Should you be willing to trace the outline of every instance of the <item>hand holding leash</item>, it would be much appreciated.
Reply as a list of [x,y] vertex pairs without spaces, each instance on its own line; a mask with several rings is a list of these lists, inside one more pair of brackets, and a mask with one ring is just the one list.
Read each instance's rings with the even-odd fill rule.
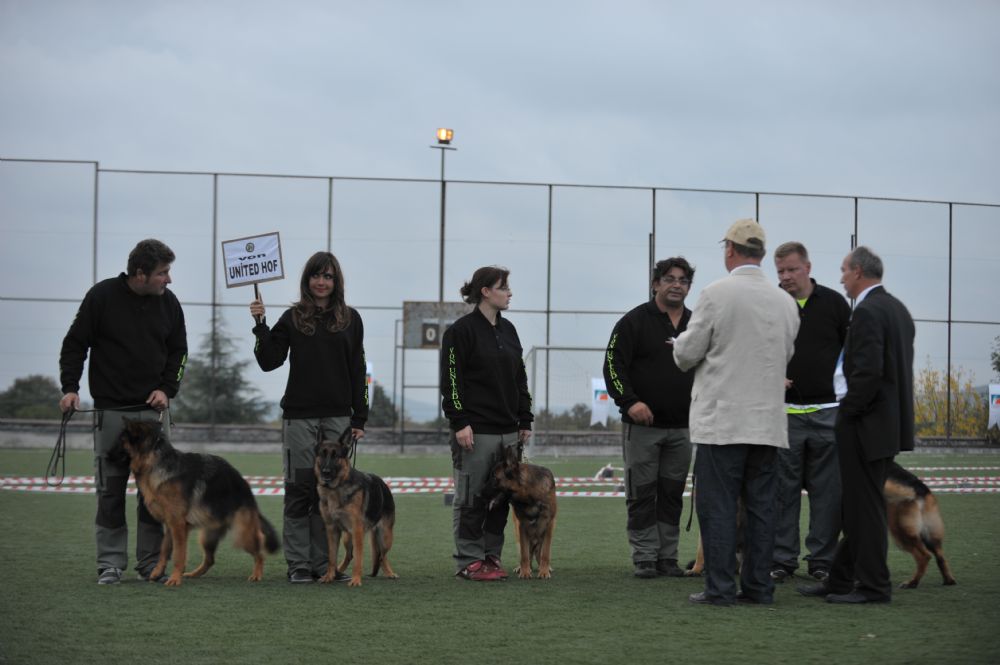
[[69,392],[62,397],[59,403],[59,407],[62,413],[68,413],[72,414],[73,411],[79,410],[80,402],[78,393],[74,392]]
[[145,403],[158,412],[164,411],[169,406],[169,399],[162,390],[156,389],[151,392]]

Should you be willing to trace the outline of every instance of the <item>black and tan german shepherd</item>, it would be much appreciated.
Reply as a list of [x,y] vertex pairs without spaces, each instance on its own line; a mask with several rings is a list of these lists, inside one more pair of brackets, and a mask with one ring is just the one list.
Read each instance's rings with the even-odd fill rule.
[[[943,551],[944,527],[936,499],[930,489],[913,474],[895,462],[891,462],[883,489],[886,502],[888,527],[893,540],[899,548],[913,556],[917,566],[912,578],[900,584],[900,588],[917,588],[926,571],[932,555],[942,575],[944,586],[957,584]],[[700,537],[696,559],[685,574],[700,575],[704,565],[702,544]]]
[[532,560],[538,563],[538,578],[547,579],[551,577],[551,548],[557,513],[555,481],[552,473],[548,468],[521,462],[517,446],[506,447],[493,469],[484,493],[491,504],[505,497],[514,509],[514,528],[518,535],[520,551],[520,564],[514,571],[522,579],[532,578]]
[[[248,581],[261,581],[263,574],[264,552],[273,553],[280,548],[280,540],[272,525],[261,514],[248,483],[232,465],[216,455],[178,452],[163,436],[160,423],[152,421],[131,421],[125,418],[125,424],[116,444],[106,455],[118,463],[128,462],[149,512],[165,526],[159,561],[148,578],[155,581],[164,574],[168,559],[173,552],[174,566],[166,586],[180,586],[183,577],[200,577],[213,566],[218,544],[230,528],[234,529],[236,545],[254,557],[254,567]],[[204,560],[195,570],[185,573],[188,537],[191,528],[201,528],[200,541]]]
[[886,499],[889,530],[895,543],[903,550],[911,554],[916,562],[916,570],[909,580],[901,584],[899,588],[916,588],[926,572],[930,560],[933,556],[942,575],[944,585],[955,585],[956,581],[943,552],[944,527],[936,499],[929,488],[913,474],[893,461],[889,467],[883,493]]
[[[361,585],[364,538],[365,531],[371,531],[372,565],[372,577],[377,576],[380,568],[388,578],[398,578],[388,561],[388,553],[392,546],[395,509],[393,496],[385,482],[377,475],[358,471],[351,466],[350,460],[352,431],[347,427],[337,441],[319,441],[316,446],[315,474],[317,478],[320,508],[326,529],[330,562],[325,575],[320,579],[321,584],[334,581],[336,569],[342,573],[353,560],[352,574],[348,586],[355,587]],[[338,567],[335,561],[342,533],[344,535],[346,552],[343,560]]]

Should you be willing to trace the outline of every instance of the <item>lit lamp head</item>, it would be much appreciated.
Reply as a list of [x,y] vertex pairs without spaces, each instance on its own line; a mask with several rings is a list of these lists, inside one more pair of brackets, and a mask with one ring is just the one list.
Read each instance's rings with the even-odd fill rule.
[[436,134],[438,143],[444,145],[449,145],[453,137],[453,130],[446,128],[439,128]]

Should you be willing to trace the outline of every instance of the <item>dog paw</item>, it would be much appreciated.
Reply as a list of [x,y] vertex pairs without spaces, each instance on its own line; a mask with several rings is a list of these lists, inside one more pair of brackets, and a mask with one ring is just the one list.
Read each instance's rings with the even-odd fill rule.
[[350,587],[360,587],[362,584],[360,578],[352,578],[348,583],[349,588]]
[[912,580],[901,583],[899,586],[900,589],[912,589],[917,588],[919,583]]
[[180,586],[182,582],[182,578],[178,575],[176,576],[172,576],[163,584],[168,587]]
[[538,576],[539,579],[551,579],[552,575],[551,570],[544,569],[539,571]]

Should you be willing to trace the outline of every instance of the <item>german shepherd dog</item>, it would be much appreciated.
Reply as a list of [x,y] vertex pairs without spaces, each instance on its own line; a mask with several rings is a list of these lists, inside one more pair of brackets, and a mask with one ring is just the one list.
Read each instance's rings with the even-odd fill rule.
[[899,588],[916,588],[926,572],[930,560],[933,556],[942,575],[944,586],[957,584],[942,550],[944,527],[936,499],[929,488],[913,474],[896,463],[891,461],[883,491],[886,499],[888,526],[893,539],[899,548],[912,555],[916,563],[916,570],[909,580],[901,584]]
[[538,563],[538,577],[544,579],[551,578],[551,548],[557,512],[555,482],[552,472],[547,468],[519,461],[518,447],[505,447],[500,458],[494,467],[484,492],[491,505],[505,497],[512,505],[514,514],[514,526],[518,536],[520,551],[520,565],[513,570],[521,579],[530,579],[532,575],[532,559]]
[[[165,528],[159,560],[148,579],[155,580],[164,574],[168,559],[173,552],[174,566],[166,586],[179,586],[183,577],[200,577],[214,565],[217,546],[228,530],[234,527],[236,544],[254,557],[254,567],[248,581],[256,582],[262,580],[264,561],[263,552],[274,553],[280,548],[280,540],[272,525],[261,514],[249,485],[236,469],[225,460],[215,455],[178,452],[163,436],[160,422],[126,420],[116,445],[107,454],[108,458],[118,463],[128,462],[149,511]],[[199,537],[204,559],[195,570],[186,573],[188,534],[192,527],[202,529]]]
[[[319,581],[325,583],[333,582],[337,569],[342,573],[353,560],[352,576],[347,586],[356,587],[361,585],[365,531],[371,531],[372,565],[372,577],[377,576],[380,568],[388,578],[398,578],[388,561],[388,553],[392,546],[395,509],[393,496],[385,482],[378,475],[362,472],[352,468],[349,458],[352,446],[352,429],[346,428],[337,441],[319,441],[316,446],[315,473],[317,477],[320,509],[326,528],[329,554],[331,560],[326,573]],[[343,561],[337,567],[335,560],[342,534],[344,534],[346,551]]]
[[[944,586],[957,584],[943,551],[944,527],[936,499],[929,488],[913,474],[895,462],[891,462],[883,489],[886,502],[888,527],[893,540],[900,549],[912,555],[916,563],[916,570],[910,579],[900,584],[900,588],[917,588],[926,571],[932,555],[942,575]],[[685,574],[700,575],[704,565],[702,544],[700,537],[696,560]]]

